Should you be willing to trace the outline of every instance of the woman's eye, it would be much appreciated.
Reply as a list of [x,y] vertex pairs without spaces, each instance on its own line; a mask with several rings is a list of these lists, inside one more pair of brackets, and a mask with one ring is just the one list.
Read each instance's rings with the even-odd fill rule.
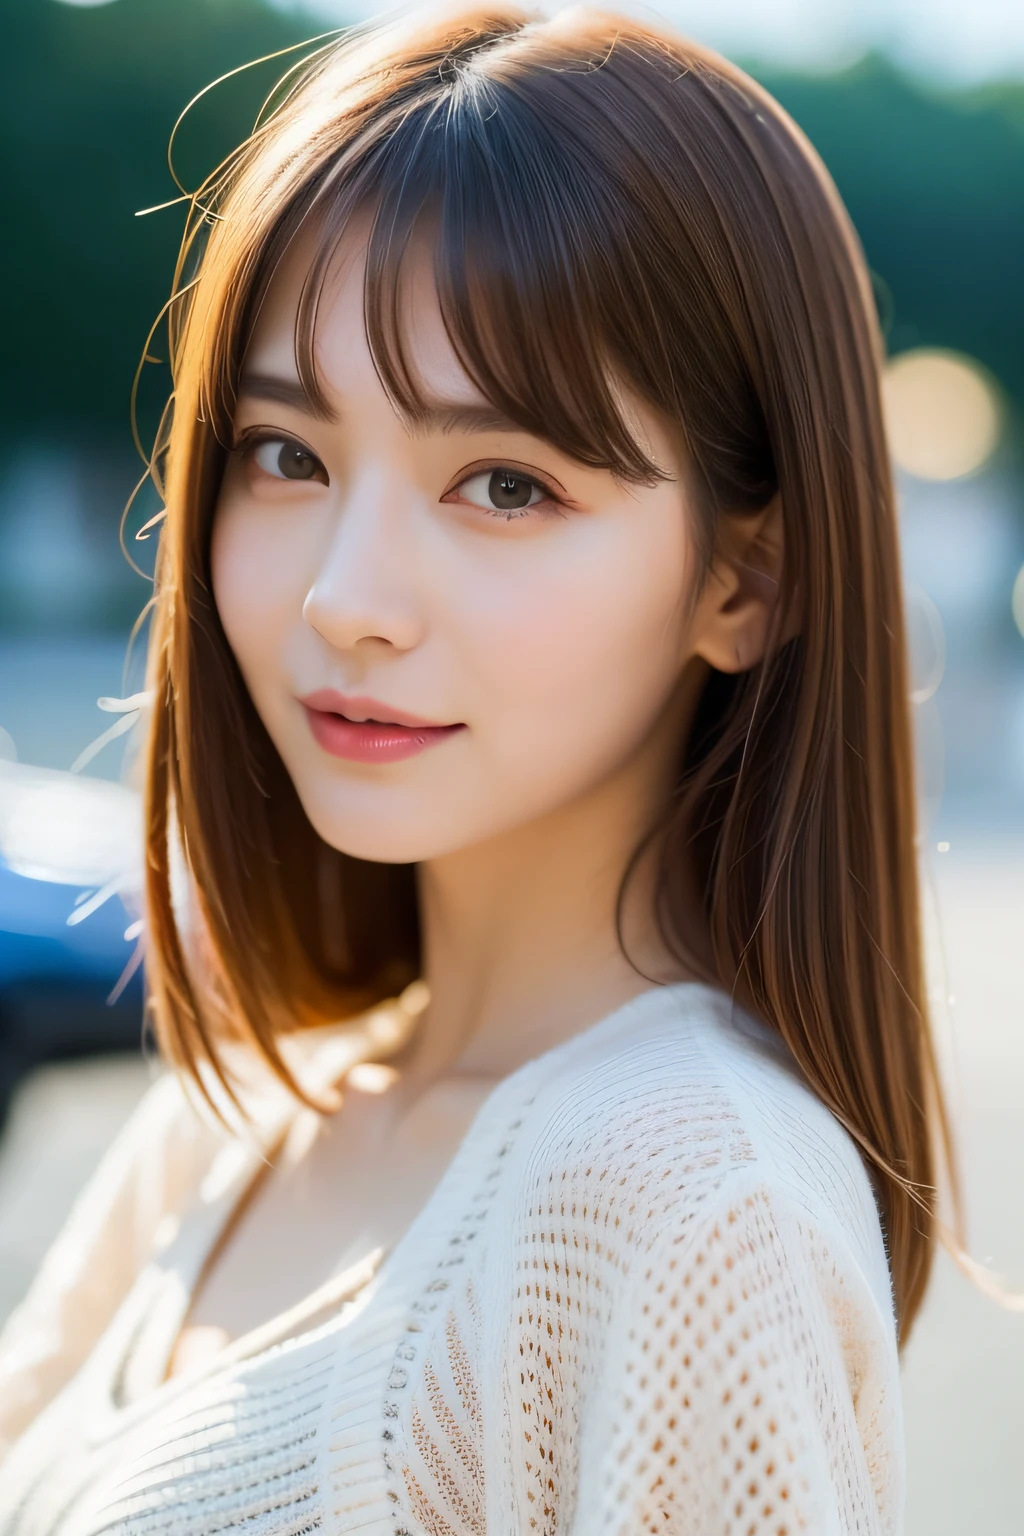
[[533,507],[552,499],[546,488],[536,481],[519,472],[500,467],[470,476],[457,487],[462,498],[490,513],[508,519],[523,515]]
[[275,478],[294,481],[318,480],[327,484],[326,472],[318,458],[297,441],[284,438],[268,439],[257,442],[252,451],[253,460],[263,472]]

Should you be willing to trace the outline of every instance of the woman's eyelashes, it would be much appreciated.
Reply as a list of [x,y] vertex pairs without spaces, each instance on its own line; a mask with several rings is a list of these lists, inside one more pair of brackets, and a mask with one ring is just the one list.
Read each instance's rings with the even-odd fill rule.
[[[510,520],[533,514],[565,516],[561,502],[548,485],[537,477],[503,463],[475,469],[441,497],[445,503],[457,499],[494,517]],[[329,486],[330,480],[322,461],[302,441],[283,434],[252,431],[240,435],[234,450],[263,477],[285,483],[311,482]]]
[[479,470],[461,480],[442,500],[447,500],[457,491],[461,493],[459,499],[479,508],[492,516],[510,520],[528,515],[537,510],[542,515],[564,515],[558,500],[547,486],[537,478],[503,465]]
[[292,438],[251,435],[240,442],[239,449],[264,474],[274,479],[293,482],[314,481],[325,485],[329,484],[329,477],[321,461],[301,442]]

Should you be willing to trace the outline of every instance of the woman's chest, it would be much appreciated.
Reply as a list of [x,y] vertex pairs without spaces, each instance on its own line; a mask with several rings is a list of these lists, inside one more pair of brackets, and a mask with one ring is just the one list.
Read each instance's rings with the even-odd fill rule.
[[145,1405],[118,1411],[93,1390],[88,1372],[41,1417],[0,1472],[0,1528],[6,1536],[94,1536],[114,1530],[126,1536],[209,1536],[209,1532],[260,1531],[267,1536],[292,1536],[299,1531],[345,1531],[359,1521],[361,1536],[393,1533],[393,1501],[383,1452],[383,1404],[396,1353],[409,1325],[408,1297],[381,1293],[349,1316],[188,1386],[172,1383]]
[[[477,1380],[481,1370],[473,1317],[463,1317],[464,1267],[483,1258],[481,1243],[465,1244],[468,1212],[476,1229],[484,1213],[478,1202],[486,1165],[463,1157],[375,1274],[325,1320],[246,1356],[247,1344],[132,1401],[120,1391],[121,1364],[132,1360],[131,1340],[161,1303],[159,1289],[139,1287],[83,1372],[35,1423],[0,1473],[0,1528],[6,1536],[94,1536],[115,1530],[123,1536],[209,1536],[209,1531],[261,1531],[266,1536],[294,1536],[298,1531],[359,1531],[361,1536],[394,1536],[396,1511],[415,1495],[404,1475],[409,1456],[398,1450],[418,1413],[407,1393],[423,1393],[439,1375],[457,1404],[448,1362],[455,1343],[457,1367]],[[173,1292],[173,1265],[164,1274]]]
[[208,1253],[193,1290],[186,1321],[171,1363],[170,1375],[194,1362],[204,1345],[212,1349],[246,1333],[297,1304],[324,1282],[378,1249],[390,1252],[429,1202],[491,1085],[446,1082],[437,1085],[399,1117],[367,1095],[353,1095],[338,1114],[325,1121],[313,1116],[298,1116],[272,1165],[259,1170]]
[[[0,1528],[6,1536],[94,1536],[113,1529],[127,1536],[208,1536],[209,1530],[259,1530],[270,1536],[313,1530],[394,1536],[396,1515],[412,1532],[424,1511],[438,1505],[434,1476],[457,1491],[465,1531],[479,1530],[482,1417],[491,1344],[483,1340],[482,1320],[499,1312],[484,1296],[494,1268],[490,1233],[520,1127],[519,1107],[495,1100],[494,1113],[478,1120],[424,1200],[421,1193],[438,1170],[429,1171],[411,1203],[420,1206],[369,1282],[352,1287],[351,1298],[327,1316],[321,1307],[298,1328],[275,1317],[268,1343],[261,1328],[258,1350],[247,1336],[220,1357],[156,1389],[144,1390],[183,1311],[174,1294],[193,1272],[190,1256],[207,1250],[199,1211],[193,1210],[170,1249],[146,1269],[156,1283],[151,1295],[139,1282],[83,1370],[37,1420],[0,1471]],[[140,1338],[156,1338],[138,1397],[122,1389]],[[229,1198],[212,1178],[206,1194],[214,1204]],[[159,1311],[168,1311],[169,1323],[146,1324]],[[438,1115],[452,1115],[454,1106],[435,1102]]]

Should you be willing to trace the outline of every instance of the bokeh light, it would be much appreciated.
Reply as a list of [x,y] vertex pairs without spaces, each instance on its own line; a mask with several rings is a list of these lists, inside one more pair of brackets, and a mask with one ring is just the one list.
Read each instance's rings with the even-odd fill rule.
[[57,884],[124,889],[137,882],[143,863],[141,849],[142,821],[138,795],[122,784],[7,761],[0,762],[0,860],[9,870],[24,877]]
[[997,390],[987,374],[971,357],[945,350],[922,348],[900,354],[887,365],[883,381],[883,395],[891,450],[897,466],[922,479],[937,481],[958,479],[976,472],[988,461],[1000,438],[1003,413]]
[[916,585],[910,585],[905,593],[905,617],[911,672],[910,698],[914,704],[923,704],[933,697],[944,675],[946,660],[946,646],[944,626],[939,609],[928,593]]
[[1016,576],[1012,591],[1011,602],[1012,614],[1017,627],[1022,636],[1024,636],[1024,565],[1022,565]]

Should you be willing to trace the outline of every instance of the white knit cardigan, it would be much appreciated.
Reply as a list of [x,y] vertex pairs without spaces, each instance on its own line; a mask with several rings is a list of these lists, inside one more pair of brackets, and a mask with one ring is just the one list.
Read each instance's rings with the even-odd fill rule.
[[521,1536],[724,1536],[869,1535],[901,1531],[904,1478],[898,1367],[890,1275],[872,1186],[852,1139],[802,1081],[776,1037],[708,985],[685,983],[651,990],[510,1074],[488,1096],[423,1210],[397,1245],[350,1271],[332,1290],[184,1375],[162,1380],[199,1266],[259,1161],[259,1153],[202,1125],[174,1077],[158,1080],[105,1160],[0,1343],[0,1434],[11,1442],[0,1467],[1,1536],[305,1536]]

